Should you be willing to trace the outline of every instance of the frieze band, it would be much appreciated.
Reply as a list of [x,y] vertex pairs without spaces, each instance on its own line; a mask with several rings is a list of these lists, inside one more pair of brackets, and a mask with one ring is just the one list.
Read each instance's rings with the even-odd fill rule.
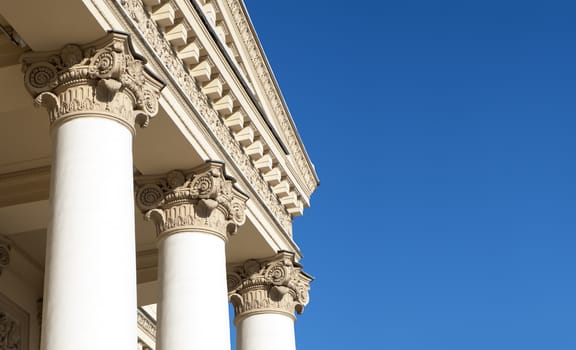
[[270,191],[268,183],[263,179],[259,171],[255,169],[249,157],[243,152],[241,147],[231,134],[229,129],[225,126],[217,112],[211,105],[207,97],[188,73],[180,59],[175,55],[172,47],[156,24],[144,8],[141,0],[121,0],[119,3],[121,8],[130,20],[132,25],[140,32],[145,40],[157,54],[163,64],[168,70],[184,93],[189,102],[201,117],[239,168],[266,206],[271,212],[273,217],[288,234],[292,235],[292,219],[275,195]]
[[137,317],[138,327],[147,333],[151,338],[156,339],[157,329],[155,322],[152,320],[150,318],[146,313],[139,308],[138,311]]
[[272,77],[266,67],[265,61],[260,53],[257,40],[252,33],[247,22],[246,17],[242,12],[242,6],[239,0],[228,0],[223,2],[229,7],[233,17],[234,22],[241,34],[242,39],[248,50],[250,56],[251,62],[254,66],[259,77],[263,83],[266,94],[273,107],[275,114],[279,118],[282,130],[286,133],[290,150],[294,157],[298,167],[302,173],[310,194],[316,188],[317,184],[314,174],[307,165],[306,155],[300,147],[297,133],[294,132],[294,127],[291,125],[290,118],[287,114],[281,98],[276,91]]

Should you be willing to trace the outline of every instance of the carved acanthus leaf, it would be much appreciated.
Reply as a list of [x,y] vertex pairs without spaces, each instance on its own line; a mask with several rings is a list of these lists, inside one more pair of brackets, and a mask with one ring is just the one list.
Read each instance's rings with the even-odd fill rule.
[[20,326],[18,322],[10,317],[8,314],[0,310],[0,350],[21,350],[21,335]]
[[259,260],[248,260],[244,264],[229,266],[228,283],[229,297],[234,306],[236,317],[244,317],[252,313],[271,312],[287,314],[293,318],[294,312],[302,313],[309,300],[308,292],[312,278],[302,271],[302,266],[296,262],[294,254],[289,252],[281,252],[272,258]]
[[150,17],[141,0],[121,0],[119,4],[136,31],[139,31],[144,39],[151,47],[183,93],[186,100],[191,106],[222,146],[260,198],[273,217],[288,235],[292,235],[292,221],[291,217],[275,195],[270,190],[269,185],[263,178],[258,170],[254,167],[250,158],[245,153],[228,128],[222,121],[218,113],[211,105],[207,97],[201,90],[198,85],[188,72],[182,60],[174,54],[174,49],[164,35],[162,30]]
[[114,119],[126,124],[133,132],[136,123],[143,127],[147,125],[149,119],[157,114],[159,92],[164,85],[145,69],[143,60],[134,54],[126,34],[110,33],[106,37],[86,45],[68,45],[55,52],[34,52],[24,55],[23,62],[25,85],[30,94],[35,98],[35,103],[48,109],[52,123],[88,113]]
[[274,79],[262,54],[256,37],[252,31],[247,15],[244,14],[243,7],[240,0],[227,0],[222,2],[228,6],[233,17],[234,23],[241,35],[241,38],[250,56],[250,60],[260,81],[263,86],[265,92],[265,96],[271,104],[273,111],[280,123],[281,128],[286,136],[288,146],[298,168],[302,174],[308,190],[310,194],[316,189],[317,185],[316,176],[308,163],[307,156],[301,145],[300,141],[291,121],[291,119],[284,105],[281,95],[278,93]]
[[234,180],[226,177],[223,163],[209,162],[200,167],[183,171],[176,170],[164,175],[140,176],[136,178],[136,202],[138,206],[145,214],[146,218],[154,221],[158,235],[167,234],[178,231],[199,230],[214,233],[226,239],[228,234],[234,234],[239,226],[245,222],[245,214],[247,197],[234,187]]

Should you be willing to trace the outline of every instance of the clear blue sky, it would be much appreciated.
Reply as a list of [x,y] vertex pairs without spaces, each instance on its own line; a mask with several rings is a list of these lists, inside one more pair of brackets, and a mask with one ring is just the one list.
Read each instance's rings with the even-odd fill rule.
[[295,221],[295,239],[304,253],[305,270],[316,277],[311,290],[311,302],[296,324],[298,350],[335,349],[451,350],[576,349],[576,4],[572,1],[304,1],[246,0],[247,7],[303,140],[322,182],[304,216]]

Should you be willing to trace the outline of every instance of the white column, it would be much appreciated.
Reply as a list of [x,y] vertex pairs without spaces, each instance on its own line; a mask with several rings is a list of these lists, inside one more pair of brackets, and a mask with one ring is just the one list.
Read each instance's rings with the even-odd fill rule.
[[159,314],[158,321],[160,334],[157,340],[158,350],[165,349],[181,350],[188,349],[205,349],[226,350],[230,349],[228,302],[227,297],[225,255],[225,241],[217,236],[201,232],[179,232],[160,240],[159,245],[160,252],[159,275],[160,290],[159,297]]
[[136,274],[133,184],[132,139],[136,123],[145,121],[157,112],[157,94],[160,84],[144,71],[142,63],[133,57],[126,35],[111,33],[99,41],[83,46],[69,45],[57,52],[31,53],[24,57],[26,87],[39,104],[47,108],[50,116],[53,150],[51,189],[51,218],[47,238],[41,349],[46,350],[120,350],[133,349],[136,345]]
[[54,156],[51,193],[52,221],[48,232],[43,321],[44,333],[43,349],[102,349],[105,341],[100,341],[93,334],[106,334],[106,349],[132,349],[136,338],[136,295],[134,221],[131,133],[126,127],[112,120],[88,117],[71,120],[58,126],[53,132]]
[[309,301],[308,292],[312,278],[303,272],[300,264],[295,261],[295,257],[293,253],[283,251],[268,259],[250,260],[241,265],[235,265],[229,266],[228,281],[229,294],[235,310],[235,318],[234,322],[237,328],[236,350],[296,350],[296,345],[294,328],[295,312],[301,313]]
[[139,206],[156,225],[158,235],[160,260],[159,265],[159,284],[157,350],[230,350],[230,344],[227,290],[225,245],[228,235],[234,233],[237,227],[245,221],[244,213],[246,197],[234,188],[232,180],[225,178],[223,165],[219,163],[208,163],[200,167],[182,172],[176,171],[160,176],[143,176],[135,179],[139,187],[136,199]]
[[253,314],[241,319],[236,322],[237,332],[237,350],[267,350],[271,349],[278,350],[296,350],[294,327],[294,319],[284,314],[268,313],[261,314]]

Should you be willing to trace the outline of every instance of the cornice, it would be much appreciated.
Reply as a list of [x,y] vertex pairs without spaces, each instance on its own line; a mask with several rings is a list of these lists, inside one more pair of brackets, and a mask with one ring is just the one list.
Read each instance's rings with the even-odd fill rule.
[[232,14],[233,22],[241,36],[243,45],[250,58],[250,63],[256,73],[258,78],[257,82],[261,84],[265,93],[264,97],[270,105],[276,117],[279,121],[281,128],[286,135],[288,147],[294,159],[296,167],[301,173],[309,195],[315,190],[319,183],[319,180],[304,146],[284,100],[270,66],[262,49],[262,47],[247,13],[245,6],[241,0],[219,0],[218,2],[224,4]]
[[[272,157],[268,163],[257,163],[266,159],[265,147],[250,147],[257,145],[258,140],[250,126],[243,122],[236,124],[237,113],[231,109],[226,112],[235,112],[228,115],[221,110],[217,110],[216,101],[210,99],[201,86],[207,82],[201,80],[213,77],[213,73],[205,72],[201,69],[212,69],[211,64],[207,63],[208,57],[196,65],[187,65],[181,51],[187,47],[177,49],[167,37],[167,32],[174,28],[157,24],[164,19],[155,12],[151,15],[140,0],[121,0],[117,4],[124,13],[129,25],[142,37],[161,63],[165,72],[169,75],[171,82],[177,86],[182,96],[194,110],[210,133],[217,141],[247,182],[256,193],[259,199],[270,212],[272,218],[291,236],[292,215],[298,215],[302,209],[302,203],[298,204],[297,195],[293,195],[289,185],[281,182],[281,174],[266,177],[267,174],[274,173],[274,165]],[[159,6],[173,3],[169,1]],[[191,26],[182,26],[183,30]],[[191,46],[191,39],[186,43]]]
[[[275,138],[282,134],[281,138],[282,148],[285,154],[278,154],[276,159],[290,186],[294,188],[298,195],[297,202],[288,210],[292,216],[297,216],[302,214],[299,201],[303,203],[305,207],[309,207],[309,197],[318,185],[318,178],[303,145],[275,79],[247,13],[244,9],[240,17],[234,18],[232,11],[222,0],[209,0],[197,1],[173,0],[179,3],[191,4],[201,13],[205,23],[210,29],[213,39],[223,52],[227,52],[226,60],[237,69],[235,74],[240,82],[249,92],[250,98],[257,106],[255,116],[263,119],[268,127],[258,129],[259,131],[266,130],[271,130]],[[313,183],[305,181],[309,169],[314,177]],[[297,144],[293,143],[291,148],[286,146],[286,140],[298,140]],[[239,18],[246,19],[240,24],[247,24],[247,26],[235,24]],[[277,98],[269,98],[269,93],[275,93]],[[262,76],[262,72],[267,69],[268,77]],[[307,163],[301,161],[304,155]],[[247,39],[248,35],[256,40]]]
[[[311,192],[304,181],[303,172],[295,166],[293,154],[286,145],[285,131],[280,128],[278,121],[262,90],[262,84],[255,75],[240,34],[234,25],[234,21],[226,6],[220,6],[217,0],[201,1],[205,5],[201,7],[194,1],[199,12],[203,14],[203,18],[209,18],[204,22],[211,30],[213,40],[217,46],[221,48],[221,51],[227,53],[226,58],[229,64],[235,68],[235,77],[243,87],[249,98],[253,113],[248,113],[251,122],[255,122],[256,129],[261,133],[270,134],[270,138],[281,144],[281,149],[275,150],[272,162],[276,165],[274,171],[263,174],[266,179],[270,178],[274,179],[278,175],[287,182],[279,187],[289,186],[290,193],[280,192],[279,199],[283,204],[287,204],[286,208],[292,217],[302,215],[304,207],[308,207]],[[257,125],[256,121],[261,119],[264,127]],[[269,140],[265,146],[273,148]],[[215,15],[206,14],[212,11]],[[186,0],[174,0],[181,2]]]

